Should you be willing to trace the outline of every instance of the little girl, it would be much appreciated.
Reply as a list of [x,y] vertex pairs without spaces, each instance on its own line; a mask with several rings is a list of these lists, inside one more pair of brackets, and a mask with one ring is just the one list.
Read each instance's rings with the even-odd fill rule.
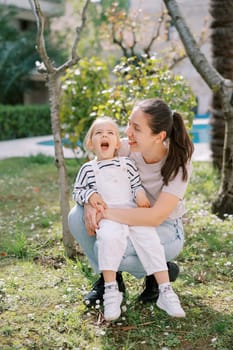
[[[95,119],[86,136],[86,148],[95,154],[96,158],[84,164],[81,168],[77,176],[73,192],[73,198],[79,205],[89,204],[97,209],[100,213],[105,207],[114,208],[119,208],[123,207],[128,208],[137,207],[150,207],[150,204],[142,187],[140,178],[135,164],[127,157],[118,157],[117,152],[120,147],[120,137],[117,125],[111,118],[107,117]],[[118,285],[116,279],[116,274],[127,246],[127,239],[131,241],[148,276],[153,274],[159,286],[159,297],[157,301],[157,306],[165,311],[170,315],[176,317],[185,317],[185,313],[180,304],[179,299],[173,290],[170,284],[164,252],[164,249],[154,227],[135,226],[130,226],[102,218],[96,231],[96,235],[98,250],[98,258],[99,268],[102,272],[105,283],[104,300],[104,316],[106,321],[116,320],[120,315],[121,311],[122,294],[118,289]]]

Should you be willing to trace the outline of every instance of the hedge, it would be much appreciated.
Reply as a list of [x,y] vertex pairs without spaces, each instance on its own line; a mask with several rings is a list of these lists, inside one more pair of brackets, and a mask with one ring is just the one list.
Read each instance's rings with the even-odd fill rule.
[[14,105],[16,106],[8,105],[0,105],[0,140],[5,140],[28,137],[47,135],[52,133],[51,129],[50,110],[49,105]]

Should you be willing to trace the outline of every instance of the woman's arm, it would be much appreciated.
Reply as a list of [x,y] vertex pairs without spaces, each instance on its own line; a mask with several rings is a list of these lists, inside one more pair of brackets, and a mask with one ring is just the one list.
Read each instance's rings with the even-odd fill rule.
[[162,192],[159,196],[153,207],[149,208],[137,208],[117,209],[109,208],[104,211],[104,218],[110,220],[115,221],[132,226],[157,226],[161,224],[172,212],[176,207],[180,199],[176,196],[166,192]]

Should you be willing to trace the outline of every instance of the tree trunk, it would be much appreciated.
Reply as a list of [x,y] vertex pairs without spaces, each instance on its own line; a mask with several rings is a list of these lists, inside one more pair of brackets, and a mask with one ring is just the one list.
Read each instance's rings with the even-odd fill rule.
[[[227,79],[233,80],[233,0],[210,0],[210,13],[213,17],[211,25],[212,33],[211,32],[212,59],[213,65],[222,76]],[[212,130],[211,147],[213,158],[213,163],[220,171],[222,167],[225,127],[225,122],[223,112],[223,104],[221,94],[218,92],[213,92],[211,122]]]
[[74,257],[76,254],[75,244],[74,239],[69,230],[68,223],[68,214],[70,210],[69,199],[70,197],[64,156],[62,144],[59,115],[60,105],[60,81],[58,73],[54,71],[54,73],[48,75],[48,86],[50,99],[51,115],[51,120],[55,149],[55,163],[58,170],[58,176],[60,195],[60,205],[62,217],[62,223],[63,241],[65,249],[66,255],[69,257]]
[[218,196],[212,205],[212,211],[217,214],[220,218],[224,219],[228,215],[233,215],[233,88],[233,81],[228,81],[231,90],[227,86],[223,86],[222,100],[223,114],[225,122],[224,146],[223,149],[223,159],[221,173],[221,182],[219,191]]

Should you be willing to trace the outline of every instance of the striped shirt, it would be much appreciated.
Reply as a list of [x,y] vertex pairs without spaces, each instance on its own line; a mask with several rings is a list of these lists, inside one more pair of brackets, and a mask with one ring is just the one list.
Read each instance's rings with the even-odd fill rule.
[[[94,171],[93,167],[91,162],[88,162],[83,165],[78,173],[74,186],[73,192],[72,194],[73,198],[78,204],[83,205],[88,202],[88,200],[93,193],[98,193],[96,183]],[[143,190],[143,189],[138,171],[133,161],[128,158],[129,157],[124,157],[125,163],[126,168],[128,177],[132,191],[132,195],[135,199],[135,195],[138,190]],[[97,165],[100,170],[106,167],[121,167],[120,159],[116,157],[110,160],[97,161]]]

